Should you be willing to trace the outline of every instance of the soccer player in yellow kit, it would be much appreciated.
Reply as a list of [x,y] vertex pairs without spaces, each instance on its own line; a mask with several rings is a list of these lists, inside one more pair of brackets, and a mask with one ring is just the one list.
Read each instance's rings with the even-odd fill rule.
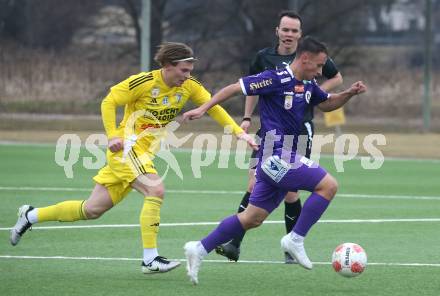
[[[152,160],[160,145],[160,140],[164,135],[165,126],[174,119],[189,99],[199,106],[210,100],[210,93],[194,78],[190,74],[193,69],[195,59],[191,48],[181,43],[164,43],[159,48],[155,56],[156,62],[161,65],[160,69],[134,75],[112,87],[109,93],[103,101],[101,107],[103,123],[108,137],[107,163],[93,179],[96,184],[88,200],[70,200],[46,207],[36,208],[26,204],[19,208],[17,222],[10,232],[10,243],[16,245],[25,232],[35,223],[50,221],[70,222],[79,220],[96,219],[117,204],[134,188],[144,196],[144,203],[140,215],[140,223],[143,248],[142,272],[147,273],[167,272],[179,266],[180,262],[170,261],[158,254],[157,241],[160,219],[160,210],[164,196],[164,185],[155,168]],[[208,114],[222,126],[231,126],[235,135],[246,138],[252,145],[252,141],[225,111],[219,106],[214,106]],[[116,109],[119,105],[125,107],[124,117],[118,128],[116,124]]]

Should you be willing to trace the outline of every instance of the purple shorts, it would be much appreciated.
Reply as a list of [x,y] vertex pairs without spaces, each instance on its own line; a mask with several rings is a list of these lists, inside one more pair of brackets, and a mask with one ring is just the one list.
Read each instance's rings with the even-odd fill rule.
[[315,164],[307,158],[303,158],[292,167],[287,164],[278,158],[269,157],[266,161],[263,161],[258,164],[256,174],[256,183],[249,199],[250,204],[264,209],[270,213],[279,206],[284,199],[285,195],[290,191],[307,190],[305,191],[313,192],[317,185],[324,177],[327,173],[325,169]]

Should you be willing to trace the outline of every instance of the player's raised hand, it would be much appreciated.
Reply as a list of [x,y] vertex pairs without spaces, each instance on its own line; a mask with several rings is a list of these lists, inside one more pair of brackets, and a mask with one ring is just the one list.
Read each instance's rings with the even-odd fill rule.
[[365,84],[361,81],[356,81],[358,82],[353,83],[349,90],[350,92],[351,93],[355,95],[360,94],[366,92],[367,88]]
[[204,115],[205,111],[199,107],[200,108],[193,109],[184,113],[182,117],[184,122],[188,122],[189,120],[193,120],[201,118]]
[[255,142],[254,138],[250,136],[250,135],[245,132],[238,135],[237,134],[237,138],[243,140],[247,142],[248,144],[252,149],[257,151],[259,149],[259,145]]
[[123,149],[123,142],[124,142],[122,138],[118,137],[114,137],[114,138],[109,139],[108,143],[108,147],[111,152],[117,152]]

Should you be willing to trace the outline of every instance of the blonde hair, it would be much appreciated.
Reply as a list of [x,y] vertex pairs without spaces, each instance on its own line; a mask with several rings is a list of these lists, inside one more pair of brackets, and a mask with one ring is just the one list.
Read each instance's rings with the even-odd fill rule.
[[160,66],[164,66],[168,64],[176,65],[179,62],[183,61],[187,61],[191,62],[197,60],[193,56],[193,50],[187,45],[183,43],[171,42],[166,42],[161,44],[158,48],[158,50],[155,55],[154,59]]

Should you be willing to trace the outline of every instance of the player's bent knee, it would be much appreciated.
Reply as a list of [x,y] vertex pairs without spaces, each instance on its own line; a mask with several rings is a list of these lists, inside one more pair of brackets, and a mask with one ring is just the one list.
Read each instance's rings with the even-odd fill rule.
[[86,206],[84,210],[87,217],[87,219],[96,219],[102,216],[108,209],[101,208],[97,208],[89,207]]
[[263,222],[265,220],[259,219],[254,219],[252,222],[251,226],[253,226],[250,228],[256,228],[260,226]]
[[238,215],[241,224],[244,229],[247,230],[258,227],[259,226],[263,223],[264,219],[265,218],[262,218],[250,215],[244,214],[243,212],[239,214]]
[[156,186],[148,189],[150,195],[153,196],[163,198],[165,194],[165,189],[163,185],[158,185],[160,186]]
[[289,203],[293,203],[299,200],[299,193],[297,192],[288,192],[285,197],[285,202]]
[[334,198],[336,194],[337,191],[338,193],[338,182],[333,176],[329,175],[327,176],[329,177],[325,187],[326,187],[325,189],[327,193],[327,196],[331,197],[329,198]]
[[337,192],[338,188],[338,184],[335,178],[329,174],[327,174],[321,181],[316,188],[315,191],[318,194],[329,200],[333,199]]
[[242,225],[245,230],[249,230],[250,229],[259,227],[263,222],[263,220],[257,219],[247,219],[243,221],[242,220]]
[[332,197],[333,198],[336,194],[338,190],[338,183],[336,179],[334,177],[330,176],[332,178],[329,181],[328,189],[329,193]]

